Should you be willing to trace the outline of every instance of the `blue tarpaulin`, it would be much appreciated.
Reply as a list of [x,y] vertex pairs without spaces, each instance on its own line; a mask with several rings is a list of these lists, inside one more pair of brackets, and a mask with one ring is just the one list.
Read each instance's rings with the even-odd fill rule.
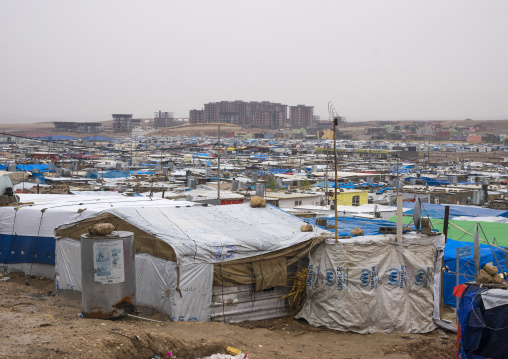
[[394,187],[386,187],[376,192],[376,194],[382,194],[386,191],[388,190],[392,190],[396,188]]
[[[380,235],[379,228],[382,227],[396,227],[396,224],[392,222],[381,220],[376,220],[359,218],[349,217],[338,217],[338,230],[337,232],[339,236],[346,236],[351,235],[352,230],[357,227],[361,228],[364,232],[364,236],[373,235]],[[334,225],[335,222],[334,217],[324,217],[327,221],[327,225]],[[306,218],[305,221],[311,224],[316,225],[317,218]],[[328,229],[333,232],[335,229]],[[324,229],[324,226],[318,226]]]
[[416,179],[423,180],[427,186],[437,186],[450,185],[450,182],[446,180],[438,180],[434,178],[424,177],[419,178],[413,177],[407,177],[403,180],[405,180],[405,182],[410,182],[411,179]]
[[86,178],[96,179],[100,177],[103,178],[125,178],[130,176],[126,173],[121,171],[104,171],[106,172],[92,173],[86,176]]
[[2,164],[0,164],[0,170],[4,170],[7,169],[7,166],[6,166]]
[[26,171],[31,172],[36,169],[37,169],[41,172],[49,172],[49,165],[47,164],[26,164],[24,165],[21,164],[16,166],[16,168],[20,171]]
[[461,338],[458,353],[458,358],[463,359],[482,359],[486,358],[499,359],[503,359],[507,357],[508,349],[508,342],[506,339],[508,336],[508,305],[486,306],[484,301],[490,298],[494,295],[492,289],[484,288],[474,285],[469,285],[462,294],[458,311]]
[[155,174],[155,171],[129,171],[129,174]]
[[35,179],[39,179],[41,184],[45,184],[45,178],[43,174],[41,173],[32,173],[32,175]]
[[[459,272],[473,277],[460,276],[459,279],[460,284],[467,282],[474,281],[474,256],[473,243],[469,242],[464,242],[448,239],[445,246],[444,261],[445,266],[448,266],[451,272],[456,272],[456,252],[457,248],[467,247],[471,247],[471,255],[460,259],[459,264]],[[481,258],[480,267],[487,263],[491,263],[497,267],[497,263],[494,257],[494,253],[502,267],[502,271],[506,271],[506,253],[500,249],[492,248],[493,252],[487,244],[481,244]],[[453,295],[453,290],[456,285],[456,276],[451,274],[444,273],[443,290],[443,295],[445,304],[455,307],[455,298]]]
[[117,139],[104,136],[90,136],[82,138],[82,140],[100,141],[117,141],[115,140]]
[[[450,205],[450,217],[463,216],[475,217],[479,216],[481,217],[496,216],[508,218],[508,211],[504,210],[498,210],[473,206],[468,206]],[[427,216],[427,213],[431,219],[432,218],[443,219],[444,215],[445,205],[431,204],[426,203],[422,205],[422,216]],[[411,208],[410,211],[404,213],[410,215],[413,213],[414,203],[404,202],[403,205],[404,208]]]

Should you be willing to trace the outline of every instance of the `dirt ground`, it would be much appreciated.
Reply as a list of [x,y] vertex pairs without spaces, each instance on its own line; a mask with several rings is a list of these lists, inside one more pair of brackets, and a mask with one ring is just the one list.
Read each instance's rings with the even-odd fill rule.
[[53,280],[29,277],[22,274],[11,273],[6,281],[0,280],[0,358],[109,358],[152,358],[156,355],[160,358],[168,358],[167,352],[172,350],[173,358],[201,358],[217,353],[225,353],[225,348],[229,346],[240,349],[251,358],[342,358],[357,359],[386,357],[392,359],[412,358],[417,359],[448,359],[454,356],[455,335],[438,330],[424,335],[401,333],[360,335],[312,327],[304,322],[287,318],[230,325],[219,323],[170,322],[166,316],[158,313],[145,316],[161,323],[136,320],[103,320],[82,318],[78,316],[81,310],[81,300],[55,295]]

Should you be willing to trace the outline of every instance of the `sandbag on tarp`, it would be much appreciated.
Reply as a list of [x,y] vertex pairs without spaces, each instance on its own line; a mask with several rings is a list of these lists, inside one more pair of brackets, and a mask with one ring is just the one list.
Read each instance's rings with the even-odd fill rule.
[[337,244],[329,240],[321,245],[311,254],[307,282],[307,300],[297,317],[305,319],[314,326],[323,326],[336,330],[362,333],[395,331],[417,333],[426,333],[436,328],[433,318],[439,318],[439,281],[444,244],[444,235],[430,236],[415,234],[406,234],[401,244],[397,243],[395,235],[371,236],[343,239]]

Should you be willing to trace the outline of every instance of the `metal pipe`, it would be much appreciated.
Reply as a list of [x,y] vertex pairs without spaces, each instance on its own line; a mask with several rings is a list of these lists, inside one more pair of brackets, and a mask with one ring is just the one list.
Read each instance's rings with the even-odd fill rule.
[[[218,125],[218,164],[217,170],[218,176],[218,186],[217,195],[217,199],[220,200],[220,156],[221,152],[220,147],[220,125]],[[220,205],[220,202],[219,203]]]
[[338,237],[337,230],[338,232],[337,207],[337,175],[338,177],[337,168],[337,158],[336,137],[336,129],[338,122],[338,116],[334,118],[334,130],[333,134],[334,146],[334,154],[335,180],[334,197],[334,201],[335,223],[334,227],[335,231],[335,243],[338,243]]

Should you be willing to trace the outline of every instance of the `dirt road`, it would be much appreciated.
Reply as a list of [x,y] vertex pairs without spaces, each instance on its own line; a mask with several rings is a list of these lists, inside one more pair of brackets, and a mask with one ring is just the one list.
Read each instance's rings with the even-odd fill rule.
[[289,318],[258,322],[250,322],[239,325],[229,325],[217,323],[170,322],[162,313],[151,314],[149,318],[161,320],[162,323],[132,320],[106,320],[86,319],[78,316],[81,310],[81,300],[68,299],[54,293],[54,283],[48,279],[27,277],[23,274],[9,274],[9,281],[0,281],[0,358],[148,358],[156,356],[168,359],[167,352],[172,350],[173,358],[201,358],[217,353],[225,353],[225,346],[231,346],[247,352],[250,358],[344,358],[357,359],[386,357],[392,359],[412,358],[417,359],[443,359],[453,358],[455,341],[453,334],[437,330],[429,334],[419,335],[399,333],[362,335],[338,332],[310,326],[304,322],[296,321]]

